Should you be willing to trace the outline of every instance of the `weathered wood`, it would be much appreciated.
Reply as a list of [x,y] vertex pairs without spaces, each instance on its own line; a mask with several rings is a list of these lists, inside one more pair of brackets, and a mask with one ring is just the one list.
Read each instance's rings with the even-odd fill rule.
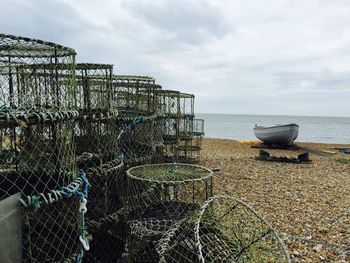
[[307,152],[301,154],[296,158],[292,157],[280,156],[279,157],[275,156],[271,156],[267,151],[261,150],[260,149],[259,156],[255,159],[266,161],[286,162],[291,163],[310,163],[311,161],[309,158],[309,153]]

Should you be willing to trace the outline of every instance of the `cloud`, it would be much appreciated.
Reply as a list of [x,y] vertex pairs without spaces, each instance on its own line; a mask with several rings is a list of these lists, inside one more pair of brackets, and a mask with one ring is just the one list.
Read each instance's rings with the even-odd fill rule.
[[46,1],[36,1],[30,2],[17,0],[19,1],[9,1],[12,3],[10,4],[3,5],[0,11],[0,16],[3,33],[27,36],[34,38],[40,38],[47,41],[54,41],[64,44],[73,37],[77,36],[91,26],[88,21],[83,19],[71,8],[63,2],[50,0]]
[[114,64],[116,74],[138,74],[154,76],[165,89],[174,89],[196,94],[196,111],[205,112],[248,113],[319,115],[349,115],[350,105],[347,101],[350,96],[350,30],[350,2],[345,0],[330,1],[322,0],[297,1],[293,0],[271,0],[267,1],[253,0],[240,1],[210,0],[167,0],[161,1],[139,0],[106,0],[102,1],[84,0],[48,0],[26,1],[14,0],[0,8],[0,22],[5,33],[27,36],[55,42],[75,48],[78,54],[78,61]]
[[318,93],[329,93],[346,92],[349,90],[350,76],[350,72],[336,72],[329,70],[325,69],[325,70],[313,72],[307,71],[295,72],[284,72],[276,73],[275,75],[282,89],[287,93],[311,93],[309,92]]
[[166,36],[174,43],[183,43],[191,45],[198,45],[213,38],[220,38],[233,30],[228,26],[223,15],[217,7],[206,0],[199,1],[189,0],[183,0],[173,1],[169,0],[161,1],[144,1],[131,0],[122,2],[122,7],[126,9],[130,15],[136,18],[158,30],[162,34]]

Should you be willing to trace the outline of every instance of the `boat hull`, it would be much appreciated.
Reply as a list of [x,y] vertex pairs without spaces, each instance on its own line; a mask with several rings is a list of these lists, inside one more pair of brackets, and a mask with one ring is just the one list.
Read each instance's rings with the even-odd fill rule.
[[262,141],[267,144],[273,144],[288,145],[292,144],[297,137],[299,132],[299,126],[296,124],[288,124],[286,125],[278,125],[269,127],[265,127],[259,126],[255,127],[254,130],[256,137]]

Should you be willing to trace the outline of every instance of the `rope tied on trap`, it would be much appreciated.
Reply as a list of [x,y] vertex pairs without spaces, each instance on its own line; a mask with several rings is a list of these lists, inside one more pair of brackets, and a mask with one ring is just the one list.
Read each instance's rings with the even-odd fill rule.
[[119,135],[117,136],[117,140],[119,140],[124,133],[131,130],[134,130],[138,124],[144,123],[147,122],[154,120],[157,116],[158,115],[144,116],[140,115],[142,116],[137,116],[133,118],[120,118],[124,121],[129,121],[130,123],[124,128],[120,128],[119,131]]
[[22,127],[26,127],[30,124],[59,121],[76,119],[79,115],[79,112],[74,110],[58,111],[52,111],[51,109],[47,111],[40,111],[30,110],[26,111],[14,109],[9,107],[2,106],[0,109],[0,123],[4,122],[7,124],[14,124]]
[[41,207],[42,203],[47,204],[45,205],[51,204],[61,199],[70,197],[75,195],[82,199],[83,198],[87,198],[89,187],[90,189],[90,184],[83,171],[79,170],[79,176],[72,183],[67,186],[63,186],[57,190],[52,190],[48,193],[40,193],[36,195],[28,196],[23,200],[21,197],[21,202],[23,206],[27,208],[31,208],[35,211]]

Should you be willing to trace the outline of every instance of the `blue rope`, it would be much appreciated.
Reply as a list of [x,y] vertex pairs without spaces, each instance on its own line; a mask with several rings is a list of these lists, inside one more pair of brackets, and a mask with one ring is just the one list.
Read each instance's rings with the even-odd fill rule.
[[84,250],[81,248],[79,251],[78,255],[77,256],[76,263],[81,263],[83,258]]
[[81,182],[76,182],[73,187],[72,185],[67,187],[65,187],[67,186],[61,187],[61,189],[57,191],[59,192],[65,197],[69,197],[73,195],[76,195],[80,197],[81,198],[86,198],[88,195],[88,191],[91,186],[83,170],[79,170],[79,175],[83,183],[84,183],[82,191],[79,191],[80,185],[81,187]]
[[137,124],[142,123],[144,119],[143,116],[137,116],[139,117],[135,117],[132,122],[133,123],[130,123],[127,127],[127,129],[129,129],[133,130],[136,126]]
[[[40,196],[46,204],[52,203],[60,199],[70,197],[74,195],[78,196],[80,199],[87,198],[89,189],[91,186],[84,172],[81,169],[79,172],[79,177],[72,183],[68,186],[64,186],[57,190],[53,190],[47,194],[39,193],[41,194],[31,196],[27,196],[27,201],[21,199],[21,203],[26,207],[33,207],[34,211],[37,211],[41,206],[41,202],[39,199]],[[52,198],[51,194],[54,194],[55,198]],[[81,186],[82,190],[80,191]],[[83,187],[82,185],[83,182]]]
[[91,189],[91,185],[88,180],[84,172],[82,171],[84,170],[80,170],[79,173],[79,174],[82,179],[84,183],[83,188],[81,192],[78,192],[78,195],[82,198],[87,198],[88,196],[88,192],[90,187]]

